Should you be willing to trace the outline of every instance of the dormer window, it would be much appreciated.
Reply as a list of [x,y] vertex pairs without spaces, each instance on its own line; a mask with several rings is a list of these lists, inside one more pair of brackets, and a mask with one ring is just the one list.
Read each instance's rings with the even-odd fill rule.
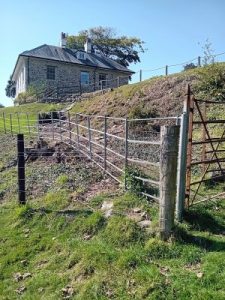
[[77,54],[77,58],[83,60],[85,59],[85,53],[83,52],[78,52]]

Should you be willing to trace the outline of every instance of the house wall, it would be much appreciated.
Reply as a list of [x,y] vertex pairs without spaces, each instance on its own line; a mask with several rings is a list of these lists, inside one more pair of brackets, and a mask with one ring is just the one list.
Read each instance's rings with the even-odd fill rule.
[[16,96],[20,93],[25,91],[27,86],[26,83],[26,71],[27,73],[26,63],[24,59],[22,60],[21,60],[19,65],[16,77]]
[[[102,69],[103,70],[92,67],[82,66],[55,61],[35,58],[29,57],[29,70],[28,81],[30,85],[40,85],[52,87],[64,87],[77,86],[78,89],[80,89],[80,72],[83,71],[89,72],[90,76],[90,86],[83,86],[84,91],[91,91],[99,89],[99,75],[105,73],[107,80],[111,80],[112,84],[112,88],[114,86],[126,84],[129,82],[127,73]],[[51,80],[47,79],[47,66],[55,66],[55,80]],[[120,77],[119,82],[116,78]]]

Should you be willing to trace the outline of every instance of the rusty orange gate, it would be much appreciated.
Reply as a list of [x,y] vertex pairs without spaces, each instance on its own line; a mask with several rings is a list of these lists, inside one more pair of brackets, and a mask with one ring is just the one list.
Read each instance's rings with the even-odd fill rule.
[[213,200],[225,198],[225,101],[220,101],[197,99],[191,91],[189,85],[186,99],[184,103],[184,110],[181,119],[179,155],[178,168],[177,191],[176,213],[178,221],[182,221],[183,209],[208,200]]
[[188,113],[189,111],[188,130],[187,156],[186,175],[186,191],[185,195],[187,208],[194,204],[200,203],[208,200],[217,199],[225,196],[225,102],[217,100],[218,101],[196,99],[189,89],[187,103]]

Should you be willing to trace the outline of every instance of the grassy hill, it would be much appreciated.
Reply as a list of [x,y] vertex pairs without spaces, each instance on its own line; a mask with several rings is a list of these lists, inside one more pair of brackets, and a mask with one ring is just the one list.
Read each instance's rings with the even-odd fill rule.
[[[1,133],[0,140],[0,294],[0,299],[125,299],[224,299],[225,269],[225,200],[196,206],[186,213],[184,223],[177,226],[169,242],[162,242],[157,238],[158,206],[133,194],[124,192],[122,188],[106,177],[93,165],[77,158],[76,153],[66,148],[69,160],[65,163],[56,163],[52,157],[46,157],[28,162],[26,166],[28,204],[20,207],[17,202],[17,184],[15,158],[15,139]],[[117,116],[143,117],[176,115],[182,111],[182,103],[185,96],[187,83],[191,84],[196,95],[203,97],[223,97],[223,86],[221,80],[224,69],[224,63],[202,69],[197,69],[166,77],[155,78],[141,83],[125,86],[110,92],[76,104],[72,107],[72,113],[78,112],[106,114]],[[30,112],[36,115],[38,111],[58,110],[65,105],[31,104],[17,107],[0,109],[0,113]],[[150,226],[143,228],[141,221],[150,221]],[[223,116],[224,111],[218,111]]]

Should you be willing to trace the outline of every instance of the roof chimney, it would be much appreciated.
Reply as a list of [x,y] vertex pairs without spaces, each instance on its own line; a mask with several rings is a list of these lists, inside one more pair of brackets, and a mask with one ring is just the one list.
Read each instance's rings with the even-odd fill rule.
[[67,39],[67,35],[65,33],[61,32],[61,38],[60,43],[60,47],[65,48],[66,47]]
[[84,48],[85,52],[90,53],[92,52],[92,46],[91,39],[89,38],[87,38],[85,44],[84,43]]

